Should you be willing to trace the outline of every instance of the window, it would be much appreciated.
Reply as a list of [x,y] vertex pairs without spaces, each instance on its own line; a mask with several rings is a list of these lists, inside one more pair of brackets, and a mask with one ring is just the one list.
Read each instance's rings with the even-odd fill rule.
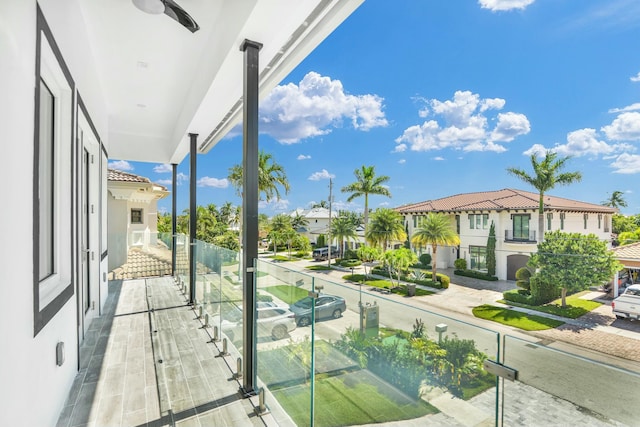
[[547,213],[546,218],[547,216],[547,230],[551,230],[552,226],[553,213]]
[[143,224],[143,211],[142,209],[132,208],[131,211],[131,224]]
[[597,216],[598,222],[598,229],[601,229],[602,227],[602,219],[603,215],[602,214],[598,214],[598,218]]
[[33,206],[33,258],[34,336],[38,333],[59,311],[73,295],[72,272],[74,253],[72,242],[73,200],[71,192],[74,169],[72,150],[74,115],[74,83],[41,11],[37,7],[37,29],[34,89],[35,93],[34,111]]
[[470,268],[473,270],[478,270],[482,271],[487,269],[486,260],[486,247],[478,246],[469,246],[470,258]]
[[560,230],[564,230],[565,213],[560,213]]
[[609,232],[609,217],[610,216],[606,215],[604,217],[604,232]]
[[39,280],[42,281],[55,273],[54,245],[55,241],[55,234],[54,225],[56,220],[54,203],[55,197],[54,189],[55,179],[55,141],[54,137],[55,129],[55,97],[44,81],[40,78],[39,98],[39,106],[38,169],[38,188],[39,238]]
[[584,229],[587,229],[588,214],[584,213],[586,214],[583,214]]
[[487,229],[488,227],[488,214],[469,214],[470,228],[471,229]]
[[529,226],[530,218],[530,214],[515,214],[512,216],[513,226],[513,240],[530,240],[530,230]]

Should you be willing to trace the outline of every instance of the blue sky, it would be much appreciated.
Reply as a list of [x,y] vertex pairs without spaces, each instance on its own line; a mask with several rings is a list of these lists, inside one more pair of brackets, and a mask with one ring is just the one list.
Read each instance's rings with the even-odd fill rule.
[[[636,0],[475,0],[438,1],[412,0],[367,0],[260,104],[260,146],[285,168],[292,190],[280,200],[261,204],[260,211],[272,215],[329,199],[329,177],[334,178],[334,208],[363,211],[363,198],[348,203],[339,189],[355,180],[353,171],[363,165],[375,165],[377,174],[388,175],[391,198],[371,196],[370,208],[390,207],[462,193],[512,188],[535,191],[506,172],[507,166],[531,170],[529,155],[549,148],[572,157],[565,170],[583,172],[583,181],[568,187],[558,187],[550,194],[599,204],[615,190],[624,192],[628,206],[622,213],[640,213],[640,149],[640,3]],[[226,178],[230,167],[241,162],[242,140],[238,134],[222,141],[206,155],[198,156],[198,204],[241,203]],[[167,184],[172,176],[165,165],[113,161],[110,165]],[[188,156],[179,167],[178,210],[188,208]],[[170,197],[159,202],[161,210],[170,210]]]

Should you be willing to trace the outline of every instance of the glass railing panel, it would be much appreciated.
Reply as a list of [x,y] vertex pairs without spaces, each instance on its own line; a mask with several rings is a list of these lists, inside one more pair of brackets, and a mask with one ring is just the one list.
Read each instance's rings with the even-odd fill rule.
[[183,234],[178,234],[176,237],[176,245],[175,249],[176,253],[176,266],[175,275],[181,285],[184,284],[186,295],[189,295],[189,259],[190,255],[189,248],[189,237]]
[[[313,387],[308,396],[313,392],[314,426],[365,425],[418,419],[426,425],[494,425],[496,417],[496,378],[483,370],[482,363],[484,359],[498,360],[498,333],[408,304],[406,297],[374,291],[372,286],[346,282],[341,278],[349,273],[324,272],[330,279],[293,272],[273,263],[260,263],[276,283],[281,283],[281,290],[290,294],[303,287],[297,302],[289,303],[298,323],[296,329],[289,334],[292,344],[312,336],[311,353],[314,357],[315,371]],[[306,326],[312,303],[302,293],[308,290],[311,278],[313,287],[318,293],[313,327]],[[280,404],[297,425],[309,425],[304,417],[291,413],[292,399],[289,394]],[[305,397],[296,396],[295,402],[303,402]],[[418,298],[428,303],[428,296]]]
[[534,343],[510,336],[504,336],[504,364],[518,371],[518,381],[503,381],[503,425],[619,425],[636,426],[640,421],[640,374]]
[[[271,412],[278,423],[282,425],[290,425],[291,419],[299,426],[309,426],[311,421],[312,382],[316,379],[311,375],[313,332],[310,322],[296,317],[289,307],[297,302],[307,298],[312,287],[314,278],[306,274],[284,268],[268,261],[257,260],[256,264],[257,304],[257,374],[260,384],[267,392],[267,401]],[[297,325],[296,320],[302,324]]]

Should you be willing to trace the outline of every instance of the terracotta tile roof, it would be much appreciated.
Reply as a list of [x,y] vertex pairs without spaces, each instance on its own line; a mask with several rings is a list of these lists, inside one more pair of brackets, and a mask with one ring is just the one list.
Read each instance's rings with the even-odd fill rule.
[[161,185],[157,184],[151,182],[148,178],[133,174],[114,169],[108,169],[107,178],[108,181],[121,182],[133,182],[151,184],[160,187],[166,192],[167,188]]
[[[395,208],[399,213],[446,212],[481,210],[532,209],[537,209],[539,204],[539,197],[537,193],[513,189],[501,189],[503,190],[460,194],[443,198],[405,205]],[[616,209],[604,206],[552,196],[544,195],[545,210],[612,213],[616,213]]]
[[640,260],[640,242],[636,242],[638,243],[633,243],[628,245],[620,246],[613,248],[612,251],[614,255],[617,259],[633,259]]

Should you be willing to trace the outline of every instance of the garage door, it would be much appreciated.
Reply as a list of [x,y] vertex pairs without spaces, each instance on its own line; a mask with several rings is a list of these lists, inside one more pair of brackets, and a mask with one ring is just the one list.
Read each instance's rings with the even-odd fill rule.
[[516,274],[517,270],[525,266],[529,260],[529,256],[520,254],[515,254],[507,256],[507,280],[516,280]]

